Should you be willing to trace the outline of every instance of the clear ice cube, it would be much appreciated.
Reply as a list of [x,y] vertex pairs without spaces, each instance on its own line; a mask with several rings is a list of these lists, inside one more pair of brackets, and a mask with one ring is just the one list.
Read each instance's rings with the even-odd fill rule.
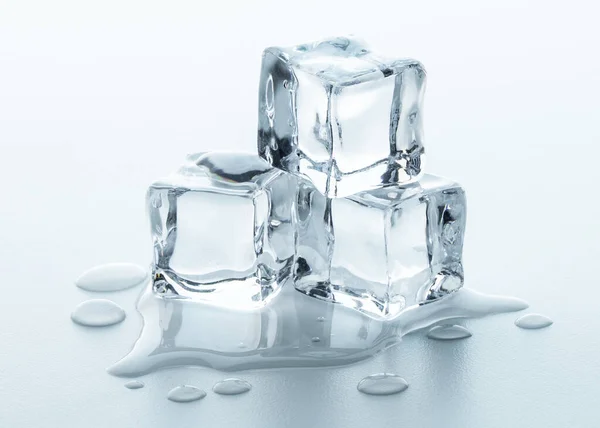
[[463,283],[462,250],[466,216],[466,203],[464,191],[458,184],[426,173],[418,182],[403,186],[390,186],[363,192],[344,198],[326,198],[309,181],[301,179],[297,189],[294,213],[295,233],[295,252],[294,283],[298,290],[311,296],[338,302],[362,311],[375,318],[393,318],[406,308],[438,298],[461,287]]
[[160,293],[171,293],[233,307],[258,307],[276,294],[285,278],[289,277],[293,261],[293,237],[291,211],[296,185],[295,177],[273,168],[256,155],[214,152],[190,155],[182,168],[170,176],[151,185],[147,195],[147,201],[154,247],[153,277],[155,290]]
[[423,156],[422,107],[426,77],[424,68],[418,61],[410,59],[388,59],[372,53],[362,42],[354,38],[340,37],[288,48],[267,48],[263,54],[259,91],[258,152],[275,167],[307,177],[320,192],[331,197],[341,197],[386,185],[415,181],[421,174]]

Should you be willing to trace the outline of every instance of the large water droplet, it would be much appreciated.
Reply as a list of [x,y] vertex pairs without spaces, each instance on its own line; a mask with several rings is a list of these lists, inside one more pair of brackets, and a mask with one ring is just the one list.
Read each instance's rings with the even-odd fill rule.
[[406,380],[395,374],[385,373],[371,375],[364,378],[358,383],[357,388],[360,392],[371,395],[389,395],[402,392],[407,389],[409,385]]
[[126,388],[134,390],[142,388],[146,385],[142,382],[137,380],[133,380],[133,381],[126,382],[124,385]]
[[95,267],[83,273],[75,282],[76,286],[88,291],[105,292],[117,291],[125,289],[141,284],[147,278],[147,271],[140,266],[129,263],[111,263]]
[[472,333],[466,328],[462,326],[458,325],[439,325],[431,328],[427,334],[427,338],[438,340],[454,340],[465,339],[471,337]]
[[217,383],[213,387],[213,391],[218,394],[225,395],[236,395],[240,394],[245,393],[251,390],[251,385],[247,382],[240,379],[234,378],[229,378],[231,379],[226,379]]
[[526,329],[539,329],[547,327],[553,324],[553,321],[549,318],[543,315],[539,314],[528,314],[519,318],[515,321],[515,325],[521,328]]
[[91,300],[85,301],[78,305],[71,314],[72,321],[83,326],[98,327],[108,326],[122,322],[125,319],[126,315],[125,311],[115,303],[109,300],[103,299],[93,299]]
[[167,397],[171,401],[181,403],[196,401],[202,399],[207,396],[206,392],[194,386],[188,385],[182,385],[174,388],[168,392]]

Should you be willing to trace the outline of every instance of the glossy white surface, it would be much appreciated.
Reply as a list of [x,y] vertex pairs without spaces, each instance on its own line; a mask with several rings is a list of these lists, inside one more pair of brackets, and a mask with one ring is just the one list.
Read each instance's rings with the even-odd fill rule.
[[[0,427],[170,427],[340,427],[389,426],[485,428],[523,427],[534,428],[590,427],[597,423],[600,367],[600,292],[596,273],[600,227],[597,220],[600,146],[600,59],[598,55],[597,6],[589,2],[503,1],[490,6],[480,2],[421,3],[353,4],[307,0],[302,8],[275,1],[211,4],[196,2],[165,4],[132,1],[58,2],[2,1],[0,19],[0,135],[2,198],[0,205],[0,254],[4,291],[0,309]],[[542,330],[521,330],[514,325],[517,313],[464,322],[474,337],[450,343],[428,340],[423,332],[409,335],[399,347],[370,361],[339,369],[236,373],[254,387],[249,393],[229,398],[210,393],[200,402],[180,406],[165,399],[169,389],[185,383],[207,390],[230,375],[203,369],[177,369],[144,376],[145,389],[127,391],[121,379],[109,376],[104,369],[128,352],[141,327],[133,308],[138,289],[94,296],[75,287],[74,280],[89,267],[115,261],[149,264],[152,248],[144,211],[144,194],[148,183],[179,166],[185,154],[214,148],[255,150],[257,78],[263,46],[285,44],[353,31],[388,52],[416,57],[427,66],[429,83],[425,105],[425,136],[428,153],[427,171],[457,180],[466,188],[469,208],[465,250],[466,286],[487,292],[516,295],[530,301],[530,311],[548,315],[555,324]],[[117,326],[94,330],[73,324],[68,315],[79,302],[94,297],[110,298],[127,310],[128,318]],[[382,372],[398,373],[411,387],[399,395],[376,397],[360,394],[355,387],[364,376]],[[230,125],[232,105],[236,112],[235,126]]]

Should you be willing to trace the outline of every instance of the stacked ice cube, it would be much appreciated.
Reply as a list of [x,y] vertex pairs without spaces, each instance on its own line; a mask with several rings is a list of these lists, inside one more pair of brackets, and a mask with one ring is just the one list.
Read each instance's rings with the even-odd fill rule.
[[434,300],[463,286],[462,250],[466,211],[464,190],[456,183],[422,172],[423,155],[422,108],[426,74],[420,62],[408,59],[389,59],[372,53],[365,44],[355,38],[341,37],[288,48],[269,48],[264,51],[259,88],[258,156],[216,152],[189,156],[185,165],[175,174],[152,185],[147,196],[154,244],[154,287],[159,294],[168,292],[231,307],[253,307],[263,305],[286,284],[308,295],[349,306],[376,318],[391,319],[408,307]]

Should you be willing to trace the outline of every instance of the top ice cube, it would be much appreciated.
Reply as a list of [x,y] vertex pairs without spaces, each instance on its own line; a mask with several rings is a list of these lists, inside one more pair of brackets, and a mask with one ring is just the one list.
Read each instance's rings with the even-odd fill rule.
[[362,191],[393,184],[415,181],[421,174],[423,157],[422,106],[426,77],[424,68],[418,61],[410,59],[389,59],[372,53],[363,42],[352,37],[339,37],[288,48],[268,47],[263,54],[259,91],[259,112],[258,147],[259,154],[277,168],[304,176],[313,182],[318,190],[330,197],[343,197]]

